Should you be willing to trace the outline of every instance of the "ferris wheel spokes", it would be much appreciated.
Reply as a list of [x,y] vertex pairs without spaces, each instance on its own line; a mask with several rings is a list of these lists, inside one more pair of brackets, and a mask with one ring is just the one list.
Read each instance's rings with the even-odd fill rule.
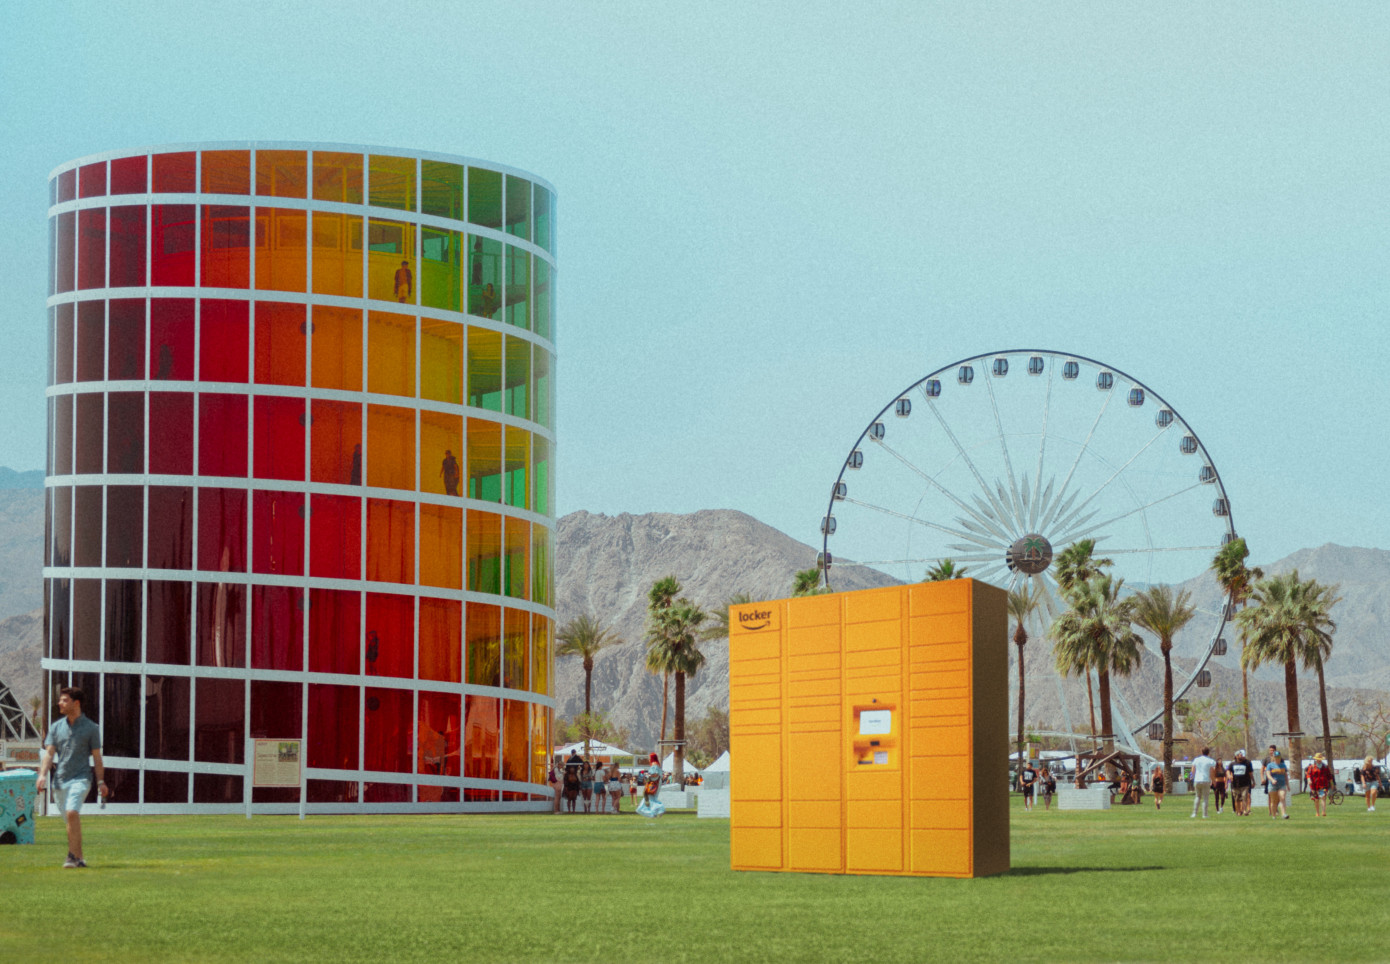
[[[923,470],[883,441],[878,440],[877,444],[913,472],[948,498],[962,510],[976,519],[980,525],[988,529],[994,534],[1004,539],[1008,538],[1003,531],[991,528],[987,517],[979,514]],[[966,520],[957,520],[964,525]]]
[[987,542],[974,536],[967,532],[962,532],[931,521],[846,496],[842,501],[847,504],[860,506],[883,514],[919,524],[978,544],[982,546],[993,546],[993,543]]
[[[1059,497],[1066,493],[1077,468],[1085,454],[1108,407],[1109,402],[1113,396],[1113,392],[1107,392],[1103,403],[1085,438],[1080,446],[1070,469],[1059,490]],[[1054,515],[1050,514],[1040,523],[1040,527],[1045,528],[1052,523]]]
[[1059,543],[1068,544],[1086,536],[1098,529],[1102,528],[1184,494],[1204,484],[1197,482],[1175,492],[1129,510],[1102,522],[1081,530],[1073,531],[1059,537]]
[[[984,379],[990,400],[997,432],[998,439],[1005,464],[1007,477],[1014,508],[1014,517],[1021,520],[1024,516],[1024,509],[1015,477],[1011,459],[1005,439],[1003,427],[993,386],[993,376],[988,376]],[[1000,496],[1002,500],[1004,494],[1000,485]]]

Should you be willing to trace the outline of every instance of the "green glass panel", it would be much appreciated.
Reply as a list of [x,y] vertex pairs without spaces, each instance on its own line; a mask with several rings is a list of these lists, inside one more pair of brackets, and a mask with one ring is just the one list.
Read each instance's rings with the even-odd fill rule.
[[512,325],[529,330],[531,326],[530,270],[531,260],[531,253],[508,244],[507,251],[505,296],[506,297],[505,320]]
[[510,175],[506,176],[506,232],[522,239],[530,240],[531,235],[531,184],[528,180]]
[[501,230],[503,226],[503,177],[501,173],[471,166],[468,172],[468,219],[472,224]]
[[547,529],[538,525],[533,525],[532,534],[532,601],[542,605],[551,605],[551,568],[550,535]]
[[534,190],[534,214],[535,242],[543,249],[554,255],[554,242],[553,217],[554,199],[552,193],[537,184]]
[[421,160],[421,209],[424,214],[463,220],[463,166],[439,161]]
[[485,318],[498,318],[502,303],[503,279],[503,246],[501,242],[476,235],[469,235],[468,268],[468,313]]
[[553,427],[551,405],[552,400],[550,366],[550,354],[537,346],[533,352],[533,362],[532,375],[533,381],[532,400],[534,421],[548,428]]
[[554,341],[552,328],[553,322],[553,305],[552,284],[553,270],[550,264],[543,257],[534,257],[533,262],[533,276],[532,298],[534,306],[533,311],[533,331],[543,338]]
[[451,231],[442,231],[427,227],[421,227],[421,291],[422,303],[427,307],[458,312],[460,306],[461,233]]
[[369,159],[368,186],[369,204],[377,206],[410,211],[415,211],[415,158],[371,155]]
[[503,390],[504,396],[504,413],[524,418],[529,418],[530,373],[531,363],[529,342],[521,338],[507,336]]
[[532,468],[533,488],[533,510],[544,515],[550,515],[549,489],[550,441],[538,435],[533,437],[533,464]]

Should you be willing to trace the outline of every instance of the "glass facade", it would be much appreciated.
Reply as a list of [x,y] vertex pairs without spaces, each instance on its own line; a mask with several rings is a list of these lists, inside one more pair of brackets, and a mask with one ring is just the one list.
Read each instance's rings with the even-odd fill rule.
[[[549,722],[552,715],[555,192],[531,176],[466,159],[366,149],[280,144],[210,144],[102,155],[60,166],[50,184],[48,516],[45,545],[45,667],[50,687],[83,685],[89,714],[105,727],[108,773],[120,776],[114,807],[169,812],[231,810],[345,812],[545,809]],[[305,767],[301,787],[252,787],[248,739],[302,739]]]

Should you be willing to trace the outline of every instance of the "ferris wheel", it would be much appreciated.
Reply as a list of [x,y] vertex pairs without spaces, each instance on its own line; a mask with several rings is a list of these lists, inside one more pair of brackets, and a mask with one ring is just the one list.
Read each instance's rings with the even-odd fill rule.
[[[1028,585],[1041,601],[1029,635],[1039,639],[1063,608],[1052,566],[1053,555],[1080,539],[1095,539],[1094,557],[1113,560],[1110,573],[1124,578],[1129,591],[1160,583],[1175,584],[1206,573],[1216,552],[1234,537],[1231,509],[1218,469],[1196,433],[1165,398],[1121,369],[1080,355],[1046,350],[1010,350],[973,356],[936,370],[895,396],[861,432],[836,478],[822,523],[824,575],[830,586],[834,567],[869,566],[905,582],[922,581],[929,567],[949,558],[969,576],[1012,590]],[[1175,669],[1175,698],[1210,683],[1207,661],[1227,651],[1222,631],[1231,615],[1230,600],[1214,608],[1201,608],[1179,637],[1178,651],[1197,660],[1190,674]],[[1132,707],[1122,698],[1116,702],[1116,736],[1127,744],[1163,715],[1160,695]],[[1059,693],[1068,731],[1072,728],[1060,677]]]

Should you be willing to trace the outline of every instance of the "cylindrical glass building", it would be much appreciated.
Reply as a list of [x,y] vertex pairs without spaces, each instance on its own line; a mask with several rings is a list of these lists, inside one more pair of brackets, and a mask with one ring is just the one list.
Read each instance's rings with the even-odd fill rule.
[[[49,373],[44,665],[51,686],[81,685],[88,714],[102,725],[114,811],[296,811],[396,811],[543,809],[551,710],[555,192],[532,175],[472,159],[364,147],[257,142],[183,145],[97,155],[60,166],[50,178]],[[254,786],[247,746],[251,739],[303,740],[301,786]]]

